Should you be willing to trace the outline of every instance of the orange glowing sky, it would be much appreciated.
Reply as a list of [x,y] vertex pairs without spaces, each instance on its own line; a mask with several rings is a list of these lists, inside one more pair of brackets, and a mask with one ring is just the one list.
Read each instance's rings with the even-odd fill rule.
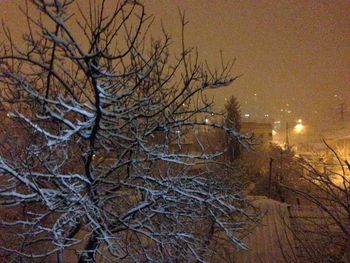
[[[223,105],[225,96],[236,95],[239,99],[243,113],[248,112],[258,117],[268,114],[275,119],[316,119],[323,123],[327,118],[337,116],[337,106],[343,99],[348,103],[350,116],[350,0],[319,1],[255,0],[184,0],[180,1],[170,0],[146,0],[145,4],[147,13],[156,15],[155,26],[162,21],[175,42],[175,48],[180,39],[180,25],[178,9],[185,10],[189,23],[186,30],[186,37],[188,44],[198,47],[201,58],[206,58],[210,64],[218,65],[220,49],[227,58],[237,58],[235,73],[243,75],[236,83],[220,92],[213,94],[218,105]],[[23,4],[24,0],[0,0],[1,18],[13,28],[20,28],[24,24],[17,6]],[[288,109],[292,111],[289,115],[279,110]],[[89,1],[79,0],[81,3]]]

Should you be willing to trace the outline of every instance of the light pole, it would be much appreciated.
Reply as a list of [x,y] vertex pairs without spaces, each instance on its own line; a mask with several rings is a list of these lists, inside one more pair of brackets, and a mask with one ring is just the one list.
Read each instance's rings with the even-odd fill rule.
[[289,147],[289,124],[290,123],[286,122],[286,144],[285,142],[286,146],[286,149],[290,148]]

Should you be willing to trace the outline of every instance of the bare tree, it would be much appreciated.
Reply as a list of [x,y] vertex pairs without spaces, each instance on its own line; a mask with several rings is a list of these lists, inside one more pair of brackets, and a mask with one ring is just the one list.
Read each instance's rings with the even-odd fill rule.
[[[161,40],[151,40],[147,33],[152,19],[146,15],[143,5],[135,1],[110,2],[103,0],[91,3],[87,9],[78,5],[84,1],[64,0],[31,0],[23,10],[27,18],[28,29],[21,43],[14,43],[10,29],[3,27],[7,42],[2,46],[0,59],[1,101],[9,126],[24,139],[0,148],[1,207],[17,213],[1,217],[1,248],[8,259],[19,261],[23,259],[33,260],[45,258],[62,263],[75,254],[79,262],[111,261],[146,262],[204,261],[210,241],[205,226],[211,221],[209,231],[221,232],[233,245],[243,249],[247,247],[239,240],[239,231],[251,218],[245,211],[246,203],[239,189],[226,189],[212,170],[220,153],[204,151],[200,153],[181,152],[181,131],[207,126],[222,130],[239,140],[245,139],[233,129],[200,120],[201,116],[212,114],[212,102],[206,99],[204,91],[232,84],[235,78],[230,77],[231,63],[223,64],[221,71],[212,71],[200,65],[196,52],[182,44],[183,50],[179,56],[169,56],[170,37],[164,32]],[[185,19],[182,15],[182,31],[184,36]],[[32,7],[37,11],[30,13]]]
[[303,159],[300,163],[303,169],[300,180],[292,186],[283,186],[295,193],[302,201],[303,205],[292,210],[292,217],[295,222],[293,232],[299,247],[299,253],[310,262],[350,262],[350,188],[350,183],[349,176],[350,167],[345,155],[335,150],[325,140],[324,142],[328,149],[328,154],[323,154],[323,158],[314,158],[310,160]]

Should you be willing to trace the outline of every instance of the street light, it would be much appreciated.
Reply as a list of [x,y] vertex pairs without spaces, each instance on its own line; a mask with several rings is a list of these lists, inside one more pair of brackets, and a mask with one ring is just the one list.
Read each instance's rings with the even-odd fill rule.
[[294,131],[298,134],[302,133],[303,132],[305,127],[304,126],[302,123],[302,121],[300,118],[297,122],[297,123],[294,127]]
[[295,125],[294,129],[297,134],[299,134],[303,131],[304,127],[303,124],[299,123],[296,125]]

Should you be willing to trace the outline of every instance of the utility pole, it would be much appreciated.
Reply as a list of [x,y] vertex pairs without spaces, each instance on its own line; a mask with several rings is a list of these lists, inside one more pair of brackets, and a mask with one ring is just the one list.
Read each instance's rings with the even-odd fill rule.
[[340,116],[340,121],[342,121],[343,123],[344,120],[346,107],[344,106],[346,106],[344,101],[340,101],[342,102],[337,103],[335,107],[336,113],[338,114],[339,112]]
[[344,103],[343,101],[340,105],[340,109],[341,121],[345,120],[344,119]]
[[286,138],[285,142],[287,150],[289,147],[289,125],[287,121],[286,123]]

